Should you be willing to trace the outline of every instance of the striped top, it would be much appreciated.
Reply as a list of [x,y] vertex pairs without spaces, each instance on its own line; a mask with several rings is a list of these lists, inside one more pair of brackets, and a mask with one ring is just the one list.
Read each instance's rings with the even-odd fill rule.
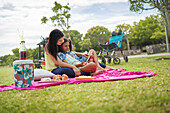
[[82,63],[81,62],[70,55],[69,54],[65,54],[61,52],[59,52],[58,55],[59,59],[63,62],[74,65],[78,64]]

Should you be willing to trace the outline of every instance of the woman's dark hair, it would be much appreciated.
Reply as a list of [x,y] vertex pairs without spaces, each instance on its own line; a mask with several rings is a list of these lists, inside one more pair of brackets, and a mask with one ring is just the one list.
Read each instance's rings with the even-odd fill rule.
[[70,39],[66,38],[64,38],[64,42],[60,45],[62,46],[59,46],[59,52],[61,52],[65,53],[65,52],[62,47],[63,44],[67,42],[69,42],[69,48],[71,52],[72,50],[72,43]]
[[49,40],[47,44],[46,48],[51,55],[57,60],[57,57],[56,56],[59,51],[59,48],[57,44],[58,40],[64,36],[63,32],[59,31],[61,30],[55,29],[52,31],[51,32],[49,35]]

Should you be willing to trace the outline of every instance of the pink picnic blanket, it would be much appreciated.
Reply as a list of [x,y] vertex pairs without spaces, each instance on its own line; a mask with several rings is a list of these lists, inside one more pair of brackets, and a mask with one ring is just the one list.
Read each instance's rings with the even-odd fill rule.
[[98,75],[94,75],[92,76],[97,78],[95,79],[81,80],[77,80],[74,78],[70,78],[69,80],[61,81],[44,82],[40,82],[36,81],[34,82],[34,86],[21,88],[15,88],[15,84],[13,82],[13,84],[9,86],[5,85],[1,85],[0,87],[0,91],[12,90],[16,89],[16,90],[20,89],[18,90],[33,89],[38,89],[47,87],[52,86],[63,84],[76,84],[86,82],[100,82],[109,81],[122,80],[126,80],[139,78],[144,77],[148,77],[156,75],[157,74],[152,71],[146,72],[135,71],[123,72],[121,71],[126,71],[126,69],[119,69],[115,70],[110,70],[106,71],[102,74]]

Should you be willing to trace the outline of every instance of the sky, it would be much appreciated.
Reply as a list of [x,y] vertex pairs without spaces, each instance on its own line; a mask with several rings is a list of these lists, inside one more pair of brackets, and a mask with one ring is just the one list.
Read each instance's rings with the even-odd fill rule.
[[[34,49],[34,48],[38,47],[37,43],[41,42],[41,37],[48,37],[51,31],[56,28],[62,29],[58,27],[54,27],[50,24],[41,24],[41,18],[44,16],[49,17],[54,15],[51,9],[54,5],[55,0],[0,0],[0,56],[11,54],[12,56],[12,49],[19,48],[21,39],[19,35],[23,35],[24,39],[26,43],[26,48],[30,48]],[[65,6],[68,2],[71,8],[70,15],[71,13],[71,18],[69,22],[71,27],[70,30],[78,30],[81,34],[85,35],[90,28],[97,26],[103,26],[107,28],[111,31],[115,30],[116,26],[123,23],[133,25],[133,22],[138,22],[145,19],[145,17],[158,13],[156,10],[143,11],[143,13],[141,14],[129,11],[130,4],[129,6],[128,0],[58,0],[58,2]]]

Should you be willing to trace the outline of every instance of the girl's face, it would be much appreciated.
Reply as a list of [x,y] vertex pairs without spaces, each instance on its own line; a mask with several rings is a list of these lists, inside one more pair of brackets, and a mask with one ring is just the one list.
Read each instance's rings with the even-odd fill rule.
[[70,42],[65,42],[62,46],[62,47],[65,53],[66,52],[70,52],[69,43]]
[[64,41],[64,36],[62,37],[57,41],[57,45],[61,45]]

